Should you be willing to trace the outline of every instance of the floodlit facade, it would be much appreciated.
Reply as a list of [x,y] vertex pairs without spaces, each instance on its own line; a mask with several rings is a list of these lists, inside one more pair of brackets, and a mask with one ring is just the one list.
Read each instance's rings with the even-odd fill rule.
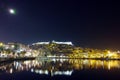
[[60,44],[69,45],[73,45],[72,42],[58,42],[53,40],[52,43]]
[[[61,44],[66,45],[71,45],[72,46],[73,45],[72,42],[68,41],[70,42],[62,42],[54,41],[53,39],[52,43],[58,44],[63,45]],[[51,43],[49,42],[38,42],[36,43],[31,44],[33,45],[46,45]]]
[[51,42],[38,42],[36,43],[31,44],[33,45],[38,45],[49,44]]

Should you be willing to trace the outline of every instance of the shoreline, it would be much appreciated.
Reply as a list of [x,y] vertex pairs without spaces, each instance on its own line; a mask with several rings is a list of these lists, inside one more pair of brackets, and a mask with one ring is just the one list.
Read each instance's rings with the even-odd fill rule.
[[[52,59],[81,59],[86,60],[84,59],[93,60],[107,60],[105,61],[110,60],[120,60],[120,57],[119,59],[117,58],[111,58],[113,59],[109,58],[63,58],[59,57],[61,58],[49,57],[51,58],[46,57],[42,58],[40,57],[38,58],[42,60],[49,59],[47,60]],[[0,63],[9,62],[16,61],[29,60],[33,60],[37,58],[35,57],[25,57],[21,58],[22,57],[18,58],[2,58],[0,59]],[[2,59],[3,59],[3,60],[2,61]]]
[[20,58],[22,57],[18,58],[1,58],[4,60],[0,60],[0,63],[9,62],[16,61],[29,60],[34,60],[36,58],[34,57],[26,57]]
[[94,60],[120,60],[120,58],[75,58],[63,57],[37,57],[40,59],[81,59],[85,60],[83,59]]

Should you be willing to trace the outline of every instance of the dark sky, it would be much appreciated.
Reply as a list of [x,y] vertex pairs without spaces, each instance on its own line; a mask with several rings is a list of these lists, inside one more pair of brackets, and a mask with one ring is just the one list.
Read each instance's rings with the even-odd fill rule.
[[[41,41],[49,41],[53,40],[60,41],[71,41],[76,45],[82,46],[83,47],[100,48],[105,49],[103,48],[114,49],[120,49],[120,21],[120,11],[119,2],[118,5],[116,1],[116,3],[111,0],[107,1],[103,0],[92,0],[94,1],[88,0],[0,0],[0,41],[5,42],[16,42],[29,43]],[[16,9],[16,13],[17,14],[13,15],[8,12],[8,8],[12,8]]]

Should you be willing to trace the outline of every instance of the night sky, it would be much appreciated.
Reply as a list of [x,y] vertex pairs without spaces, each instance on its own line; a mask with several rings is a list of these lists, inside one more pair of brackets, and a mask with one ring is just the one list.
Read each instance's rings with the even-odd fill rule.
[[[88,0],[60,0],[0,0],[0,41],[3,42],[17,42],[30,44],[34,42],[43,41],[49,41],[53,40],[60,41],[71,41],[76,45],[83,47],[97,48],[104,49],[106,48],[111,49],[120,49],[120,7],[118,2],[118,5],[116,1],[116,3],[111,0],[107,1],[103,0],[92,0],[94,1]],[[8,11],[9,7],[16,10],[16,14],[10,14]]]

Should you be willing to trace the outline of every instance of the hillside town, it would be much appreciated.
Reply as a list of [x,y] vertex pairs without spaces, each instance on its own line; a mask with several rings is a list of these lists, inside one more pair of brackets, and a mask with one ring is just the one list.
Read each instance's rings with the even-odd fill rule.
[[70,42],[60,42],[54,41],[50,41],[48,42],[40,42],[34,43],[30,45],[27,45],[19,43],[2,43],[1,41],[0,46],[0,58],[17,58],[22,57],[20,58],[28,57],[32,57],[37,58],[35,57],[44,58],[87,58],[102,59],[120,59],[120,51],[114,51],[106,49],[104,50],[97,49],[85,48],[75,46],[72,42],[68,41]]

